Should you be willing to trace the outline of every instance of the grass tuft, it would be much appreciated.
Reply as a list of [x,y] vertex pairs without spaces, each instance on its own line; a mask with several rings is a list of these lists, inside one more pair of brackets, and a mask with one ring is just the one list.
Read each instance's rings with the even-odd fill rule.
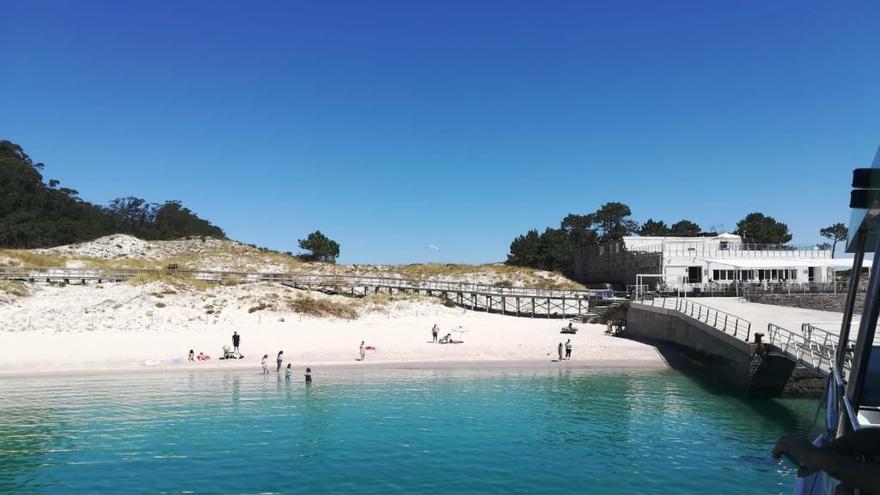
[[336,302],[329,299],[317,299],[310,296],[304,296],[302,295],[288,301],[289,308],[297,313],[320,317],[332,317],[346,319],[357,319],[358,313],[353,304],[347,303]]
[[267,309],[271,308],[271,306],[264,303],[265,302],[261,302],[256,306],[252,307],[248,309],[248,313],[252,314],[253,313]]
[[23,297],[29,295],[29,290],[27,286],[22,282],[10,281],[0,281],[0,292],[17,297]]

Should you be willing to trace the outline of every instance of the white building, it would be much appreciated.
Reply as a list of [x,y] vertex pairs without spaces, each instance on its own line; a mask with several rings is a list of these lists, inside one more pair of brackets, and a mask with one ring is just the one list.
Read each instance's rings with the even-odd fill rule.
[[608,282],[623,285],[636,285],[638,275],[651,274],[661,277],[644,277],[642,283],[654,286],[662,281],[669,287],[678,287],[684,284],[693,285],[730,284],[736,282],[769,284],[790,283],[811,283],[820,284],[834,281],[834,271],[850,269],[852,261],[847,259],[834,259],[830,249],[813,248],[799,248],[783,245],[761,245],[744,243],[739,235],[723,234],[710,237],[652,237],[628,236],[618,241],[580,248],[576,256],[575,273],[588,283]]

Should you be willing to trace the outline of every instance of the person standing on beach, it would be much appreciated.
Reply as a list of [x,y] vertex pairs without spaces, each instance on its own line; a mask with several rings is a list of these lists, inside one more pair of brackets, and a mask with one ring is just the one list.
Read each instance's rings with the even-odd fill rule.
[[268,354],[264,354],[261,361],[262,369],[264,374],[268,374],[269,373],[268,362]]
[[570,338],[569,340],[568,338],[565,344],[565,358],[566,360],[570,360],[572,350],[572,346]]
[[283,362],[283,350],[278,352],[276,360],[277,364],[276,372],[280,372],[281,367]]
[[558,361],[562,361],[563,359],[563,353],[564,347],[562,342],[559,342],[558,347]]
[[307,367],[305,371],[305,376],[304,374],[306,386],[307,385],[311,385],[312,381],[311,371],[310,367]]
[[240,341],[240,335],[239,335],[234,331],[232,338],[233,347],[235,354],[240,355],[239,347]]
[[436,343],[438,340],[438,335],[440,330],[437,324],[435,323],[432,329],[432,335],[433,343]]
[[365,341],[362,341],[359,348],[360,361],[364,361],[365,357]]

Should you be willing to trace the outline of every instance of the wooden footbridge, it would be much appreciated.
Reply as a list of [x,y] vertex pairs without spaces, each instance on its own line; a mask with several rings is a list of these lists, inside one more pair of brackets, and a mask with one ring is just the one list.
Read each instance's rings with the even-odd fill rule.
[[75,284],[122,282],[141,275],[169,275],[220,284],[265,282],[276,283],[295,288],[356,297],[363,297],[374,294],[416,294],[442,298],[452,304],[472,310],[524,317],[565,318],[590,316],[590,301],[597,300],[597,292],[588,290],[548,289],[509,287],[438,280],[346,275],[188,270],[104,269],[42,268],[0,267],[0,279],[23,281]]

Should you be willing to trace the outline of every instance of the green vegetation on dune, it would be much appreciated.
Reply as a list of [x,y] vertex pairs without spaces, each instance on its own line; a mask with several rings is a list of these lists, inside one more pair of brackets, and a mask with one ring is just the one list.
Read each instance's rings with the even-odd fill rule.
[[356,303],[342,302],[333,301],[332,299],[315,298],[308,295],[300,295],[287,301],[289,308],[294,312],[306,315],[320,317],[333,317],[345,319],[354,319],[358,317],[358,313],[356,307]]
[[29,292],[27,287],[24,283],[13,281],[0,280],[0,293],[4,293],[10,295],[18,297],[22,297],[27,296]]

